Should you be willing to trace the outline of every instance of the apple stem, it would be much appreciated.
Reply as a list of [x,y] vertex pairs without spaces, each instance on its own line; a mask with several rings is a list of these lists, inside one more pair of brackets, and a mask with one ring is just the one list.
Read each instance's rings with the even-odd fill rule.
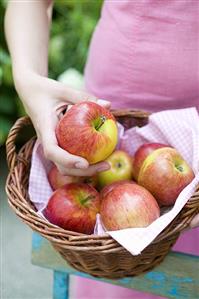
[[100,120],[98,124],[95,128],[96,130],[100,130],[98,129],[103,125],[106,120],[106,117],[103,115],[101,115],[100,118]]
[[176,166],[176,168],[181,172],[183,172],[183,167],[180,165]]
[[94,199],[94,196],[93,195],[89,195],[89,196],[83,199],[80,200],[82,201],[80,201],[83,206],[87,201]]
[[122,167],[122,163],[121,162],[117,162],[117,167],[120,168]]

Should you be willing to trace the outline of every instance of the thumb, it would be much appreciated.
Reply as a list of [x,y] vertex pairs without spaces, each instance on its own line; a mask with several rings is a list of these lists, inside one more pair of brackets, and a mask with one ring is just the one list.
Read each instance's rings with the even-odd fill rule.
[[56,115],[47,111],[40,121],[39,131],[39,135],[41,142],[43,146],[44,154],[47,159],[52,161],[56,164],[62,165],[63,167],[68,168],[81,168],[83,169],[88,168],[89,164],[87,160],[79,156],[75,156],[64,150],[58,146],[55,132],[56,122],[57,124],[57,119]]

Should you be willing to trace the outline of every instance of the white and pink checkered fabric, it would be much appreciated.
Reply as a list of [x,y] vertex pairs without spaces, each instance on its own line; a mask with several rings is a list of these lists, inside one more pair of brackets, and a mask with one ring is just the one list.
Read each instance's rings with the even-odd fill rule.
[[[148,142],[156,142],[169,144],[178,150],[184,158],[192,167],[195,173],[196,177],[179,195],[174,206],[166,213],[159,218],[146,228],[130,228],[117,231],[105,232],[109,234],[132,254],[137,255],[141,253],[144,248],[148,246],[165,227],[173,220],[183,207],[194,192],[199,182],[199,117],[196,108],[189,108],[185,109],[173,110],[155,113],[150,116],[148,125],[141,128],[133,128],[124,132],[120,125],[120,147],[133,155],[137,148],[142,144]],[[51,162],[45,160],[43,154],[42,147],[37,141],[33,150],[32,163],[30,174],[29,191],[30,198],[38,209],[38,213],[42,216],[42,209],[45,207],[52,192],[46,175],[51,164]],[[101,225],[99,216],[98,214],[95,230],[96,235],[105,233]]]

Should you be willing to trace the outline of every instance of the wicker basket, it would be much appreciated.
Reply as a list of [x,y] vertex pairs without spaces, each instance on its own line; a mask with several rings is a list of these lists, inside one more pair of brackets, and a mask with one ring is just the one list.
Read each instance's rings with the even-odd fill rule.
[[[180,213],[166,229],[138,256],[133,256],[108,235],[104,236],[87,235],[65,230],[57,227],[47,222],[42,218],[36,214],[36,209],[30,201],[28,194],[28,187],[30,164],[32,151],[36,138],[34,137],[30,140],[16,153],[16,146],[15,144],[17,136],[21,133],[21,129],[28,125],[32,125],[29,117],[25,117],[18,120],[12,128],[7,139],[7,158],[10,171],[7,179],[6,190],[10,206],[19,217],[34,230],[50,241],[54,247],[69,264],[79,271],[85,272],[97,277],[103,277],[112,279],[138,275],[151,269],[162,261],[176,241],[179,235],[189,224],[192,219],[199,211],[199,187]],[[122,123],[127,128],[137,125],[141,126],[147,123],[148,113],[140,111],[128,110],[112,111],[118,121]]]

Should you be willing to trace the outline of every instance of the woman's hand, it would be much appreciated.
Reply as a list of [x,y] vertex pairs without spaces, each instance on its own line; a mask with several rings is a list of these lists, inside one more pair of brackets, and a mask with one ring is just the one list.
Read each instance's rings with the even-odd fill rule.
[[17,91],[23,102],[24,106],[34,125],[37,135],[43,146],[45,157],[55,163],[61,173],[66,175],[81,176],[91,176],[97,172],[109,169],[109,164],[105,162],[101,162],[94,165],[89,165],[88,161],[81,157],[73,155],[60,148],[57,143],[57,140],[55,134],[55,128],[63,108],[69,104],[73,104],[87,100],[96,102],[106,108],[110,108],[110,104],[108,101],[98,100],[95,97],[81,91],[75,90],[68,87],[64,84],[33,73],[23,74],[24,79],[15,82]]
[[[90,176],[99,171],[109,168],[105,162],[90,166],[85,159],[70,154],[60,148],[57,144],[55,133],[55,127],[62,107],[67,105],[76,103],[85,100],[96,101],[98,100],[94,97],[70,88],[59,82],[47,78],[48,70],[48,45],[52,11],[53,1],[48,1],[40,0],[34,1],[29,0],[25,1],[9,1],[7,7],[5,17],[5,27],[6,37],[12,60],[13,74],[16,88],[28,114],[30,116],[39,138],[43,144],[45,156],[56,164],[59,170],[64,174],[80,176]],[[101,105],[107,107],[110,103],[102,101]],[[20,33],[23,27],[23,34]]]

